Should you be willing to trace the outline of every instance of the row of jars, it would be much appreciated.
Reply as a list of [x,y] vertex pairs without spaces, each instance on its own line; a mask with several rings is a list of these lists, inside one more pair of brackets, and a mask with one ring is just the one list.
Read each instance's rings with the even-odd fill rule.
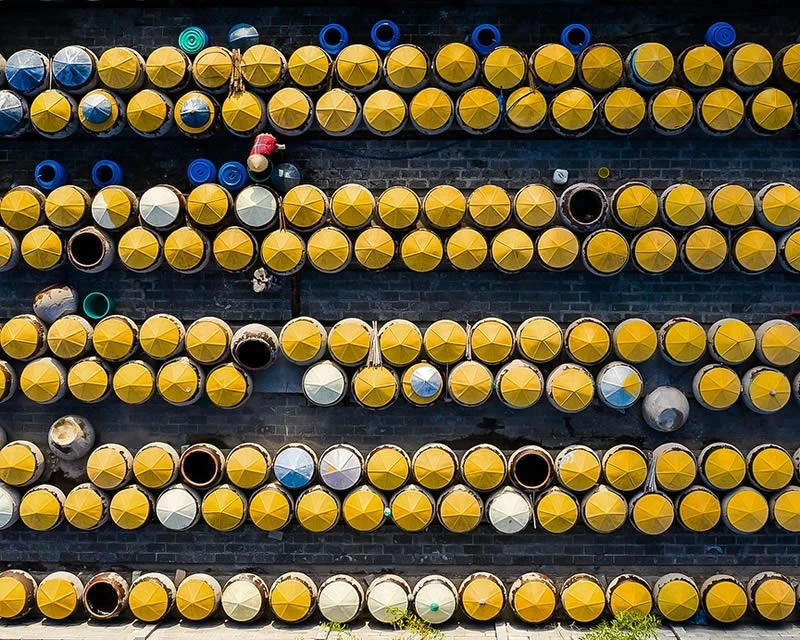
[[[343,444],[330,447],[319,457],[309,446],[295,442],[279,448],[274,458],[257,443],[243,443],[225,454],[206,442],[188,447],[181,454],[164,442],[148,443],[135,454],[119,444],[102,445],[80,460],[90,481],[74,487],[67,495],[54,485],[38,484],[49,471],[42,450],[29,441],[13,441],[0,450],[0,476],[3,480],[0,528],[8,528],[19,520],[31,530],[52,530],[65,519],[75,528],[90,531],[112,520],[120,529],[135,530],[156,519],[167,529],[184,532],[202,520],[216,531],[234,531],[248,520],[263,532],[284,529],[294,518],[303,529],[317,534],[332,530],[341,520],[357,532],[372,532],[391,520],[400,530],[414,532],[426,529],[435,520],[452,533],[468,533],[485,521],[501,534],[517,534],[532,526],[556,534],[567,533],[581,520],[592,531],[605,534],[619,530],[628,520],[639,533],[656,536],[668,531],[676,519],[687,531],[708,532],[721,521],[735,533],[756,533],[771,519],[779,529],[790,532],[800,531],[800,487],[791,484],[797,476],[797,451],[793,457],[778,444],[762,444],[746,455],[729,443],[719,442],[705,447],[697,457],[685,446],[671,442],[647,453],[631,445],[618,445],[600,454],[582,445],[569,445],[554,458],[544,449],[531,445],[517,450],[509,457],[491,444],[476,445],[459,458],[448,446],[436,443],[423,446],[412,458],[396,445],[380,445],[365,458],[355,447]],[[90,447],[77,431],[65,432],[63,418],[59,429],[50,433],[50,449],[61,460],[74,461],[75,452]],[[21,497],[14,487],[35,485]],[[82,424],[82,418],[67,417],[75,423]],[[747,478],[754,487],[742,485]],[[705,485],[696,484],[699,475]],[[156,500],[151,491],[160,491]]]
[[715,136],[728,136],[744,125],[756,134],[771,135],[798,127],[798,105],[784,90],[767,86],[748,97],[721,86],[696,98],[682,88],[669,86],[648,97],[631,87],[618,87],[597,102],[590,92],[580,88],[565,89],[551,97],[528,85],[503,96],[483,87],[472,87],[460,93],[455,101],[441,88],[428,87],[408,98],[386,88],[371,93],[362,101],[348,90],[337,88],[325,92],[315,100],[305,91],[292,87],[280,89],[265,102],[259,95],[245,90],[230,94],[221,104],[211,95],[198,91],[185,92],[175,101],[162,92],[147,88],[135,94],[127,101],[101,88],[88,93],[78,102],[59,89],[46,89],[28,104],[25,98],[9,90],[0,90],[0,137],[18,137],[32,129],[46,138],[61,139],[81,131],[100,138],[115,136],[128,126],[134,133],[147,138],[163,137],[174,128],[190,138],[207,138],[222,129],[236,136],[249,137],[268,130],[289,136],[301,135],[313,127],[332,137],[351,135],[362,126],[372,134],[386,138],[400,133],[409,123],[422,135],[439,135],[456,124],[468,134],[483,135],[502,127],[525,135],[546,126],[560,136],[583,137],[597,125],[616,135],[632,135],[645,125],[662,136],[687,133],[696,121],[702,132]]
[[30,617],[33,610],[46,619],[59,621],[86,615],[100,621],[129,616],[143,623],[153,623],[172,616],[191,623],[223,618],[234,623],[250,623],[269,618],[292,625],[310,619],[317,610],[322,620],[340,625],[350,624],[367,613],[373,621],[402,630],[413,616],[424,624],[439,625],[461,618],[482,623],[500,619],[507,606],[522,624],[542,624],[556,618],[584,624],[597,621],[606,613],[614,617],[629,611],[644,615],[656,612],[671,623],[690,622],[701,610],[714,623],[733,624],[750,612],[763,622],[783,622],[793,614],[800,596],[795,583],[785,575],[770,570],[757,573],[745,584],[729,574],[714,574],[700,585],[683,573],[668,573],[652,583],[633,573],[620,574],[607,582],[587,573],[578,573],[557,582],[543,573],[525,573],[507,587],[503,579],[484,570],[470,574],[457,586],[443,575],[429,575],[417,580],[413,590],[407,581],[397,574],[385,574],[372,579],[365,590],[361,579],[342,574],[332,575],[318,586],[310,576],[295,571],[279,575],[271,585],[255,573],[239,573],[222,582],[209,574],[196,573],[174,579],[161,572],[134,573],[131,582],[117,572],[103,572],[83,578],[64,570],[37,578],[24,570],[12,569],[0,573],[0,620],[15,620]]

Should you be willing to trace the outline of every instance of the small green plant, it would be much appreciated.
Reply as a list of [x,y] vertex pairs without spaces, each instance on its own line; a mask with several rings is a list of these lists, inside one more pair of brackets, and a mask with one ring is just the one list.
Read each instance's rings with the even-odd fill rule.
[[329,621],[321,623],[321,626],[328,631],[328,635],[329,637],[333,636],[332,640],[357,640],[357,638],[346,624]]
[[439,630],[434,627],[409,610],[396,608],[390,608],[389,612],[392,617],[392,625],[394,630],[404,631],[403,637],[408,640],[444,640],[444,634]]
[[588,634],[584,636],[583,640],[656,640],[657,632],[660,627],[660,620],[654,615],[644,615],[633,610],[621,612],[611,620],[604,621],[591,629]]

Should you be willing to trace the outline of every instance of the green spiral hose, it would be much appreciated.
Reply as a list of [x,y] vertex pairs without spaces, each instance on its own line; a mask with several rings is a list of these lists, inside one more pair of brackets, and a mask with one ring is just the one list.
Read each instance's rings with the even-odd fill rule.
[[178,43],[179,47],[187,54],[193,55],[199,52],[208,46],[208,36],[202,28],[196,27],[188,27],[179,34]]

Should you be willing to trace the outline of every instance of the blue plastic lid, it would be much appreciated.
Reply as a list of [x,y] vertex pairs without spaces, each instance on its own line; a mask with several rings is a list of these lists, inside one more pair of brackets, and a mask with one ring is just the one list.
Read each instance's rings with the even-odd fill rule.
[[92,59],[85,49],[77,46],[67,46],[58,51],[55,55],[52,62],[53,75],[56,81],[65,88],[79,88],[83,86],[91,79],[95,66]]
[[82,100],[80,105],[81,113],[85,120],[91,124],[100,125],[106,122],[112,117],[113,111],[113,106],[108,97],[102,94],[96,93],[87,96]]
[[44,63],[39,53],[33,50],[27,49],[13,53],[6,62],[6,68],[5,72],[8,83],[13,88],[23,92],[31,92],[41,85],[44,81],[46,75],[46,71]]
[[248,178],[246,167],[241,163],[234,161],[223,164],[220,168],[218,174],[218,180],[221,185],[233,191],[240,190],[247,184]]
[[720,49],[729,49],[735,44],[737,35],[735,29],[730,23],[724,22],[716,22],[709,27],[706,33],[706,42],[711,46]]
[[188,98],[181,106],[180,112],[181,120],[188,126],[194,128],[198,128],[203,126],[208,123],[212,116],[211,110],[208,103],[200,98]]
[[309,484],[314,475],[315,467],[313,457],[305,450],[298,447],[287,447],[278,453],[275,459],[273,467],[276,479],[282,484],[288,488],[293,489],[299,489],[304,487]]
[[231,48],[237,48],[244,49],[259,43],[259,34],[256,28],[250,24],[242,23],[232,26],[228,33],[228,43]]
[[8,90],[4,90],[0,92],[0,134],[9,134],[19,127],[24,118],[24,105],[22,99],[16,94]]
[[217,171],[216,167],[213,162],[205,158],[197,158],[190,163],[187,168],[187,176],[190,183],[194,186],[212,182],[216,179]]

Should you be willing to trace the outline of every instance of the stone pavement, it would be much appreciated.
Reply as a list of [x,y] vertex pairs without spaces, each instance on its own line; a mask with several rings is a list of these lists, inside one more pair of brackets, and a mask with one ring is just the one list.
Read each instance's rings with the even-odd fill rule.
[[[62,623],[31,621],[0,626],[0,640],[109,640],[177,640],[288,640],[424,640],[418,636],[360,622],[350,627],[347,632],[330,631],[322,625],[310,623],[290,626],[272,623],[249,626],[231,624],[222,621],[197,625],[173,621],[149,625],[137,622],[102,623],[86,622]],[[538,627],[528,627],[506,622],[499,622],[493,625],[453,624],[442,627],[443,640],[581,640],[587,629],[559,624]],[[739,624],[728,628],[721,627],[665,625],[658,633],[658,640],[773,640],[800,639],[800,624],[774,625]]]

